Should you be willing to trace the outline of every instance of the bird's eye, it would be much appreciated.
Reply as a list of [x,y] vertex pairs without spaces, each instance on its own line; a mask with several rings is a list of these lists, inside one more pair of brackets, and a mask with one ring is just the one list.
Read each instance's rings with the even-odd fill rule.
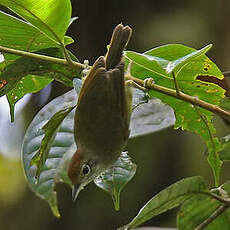
[[88,164],[84,164],[82,168],[82,172],[84,175],[88,175],[91,171],[91,169],[89,165]]

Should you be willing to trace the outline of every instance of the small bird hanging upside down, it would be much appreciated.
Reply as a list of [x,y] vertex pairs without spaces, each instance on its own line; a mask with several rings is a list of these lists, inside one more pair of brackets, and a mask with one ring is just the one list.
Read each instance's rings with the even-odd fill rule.
[[68,168],[68,175],[74,185],[73,194],[74,201],[83,187],[93,180],[101,173],[110,167],[117,160],[127,143],[130,131],[129,127],[131,110],[132,94],[130,87],[126,87],[124,76],[124,63],[122,59],[123,52],[131,36],[132,31],[130,27],[119,24],[114,30],[107,54],[98,58],[93,65],[84,82],[79,95],[75,115],[74,133],[77,146],[77,150],[72,158]]

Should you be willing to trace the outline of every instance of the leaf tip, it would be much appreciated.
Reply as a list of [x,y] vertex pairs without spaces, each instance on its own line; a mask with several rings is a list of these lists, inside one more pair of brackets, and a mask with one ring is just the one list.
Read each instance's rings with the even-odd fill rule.
[[52,195],[52,196],[48,202],[53,214],[56,218],[60,218],[61,217],[60,213],[58,209],[57,202],[56,192],[55,191]]
[[205,53],[210,50],[213,46],[213,44],[210,44],[206,46],[202,49],[205,49],[206,50]]

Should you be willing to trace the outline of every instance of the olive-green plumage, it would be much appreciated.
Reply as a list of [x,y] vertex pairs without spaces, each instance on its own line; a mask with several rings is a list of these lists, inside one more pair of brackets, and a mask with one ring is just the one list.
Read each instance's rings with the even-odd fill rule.
[[124,70],[124,63],[122,59],[123,52],[131,36],[131,29],[127,26],[119,24],[114,30],[107,54],[98,58],[91,69],[84,82],[78,98],[77,108],[75,114],[75,125],[74,130],[75,140],[78,148],[69,165],[68,174],[73,184],[78,187],[82,188],[104,170],[110,166],[117,159],[127,143],[129,135],[129,128],[131,105],[130,98],[130,91],[125,89]]

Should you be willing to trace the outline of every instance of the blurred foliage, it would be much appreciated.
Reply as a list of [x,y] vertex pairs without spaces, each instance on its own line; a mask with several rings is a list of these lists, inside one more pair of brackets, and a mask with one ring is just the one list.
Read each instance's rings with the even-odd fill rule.
[[23,174],[21,166],[20,159],[16,159],[8,158],[5,157],[0,155],[0,202],[0,206],[6,207],[9,205],[15,204],[23,195],[25,191],[26,185],[27,187],[26,182]]

